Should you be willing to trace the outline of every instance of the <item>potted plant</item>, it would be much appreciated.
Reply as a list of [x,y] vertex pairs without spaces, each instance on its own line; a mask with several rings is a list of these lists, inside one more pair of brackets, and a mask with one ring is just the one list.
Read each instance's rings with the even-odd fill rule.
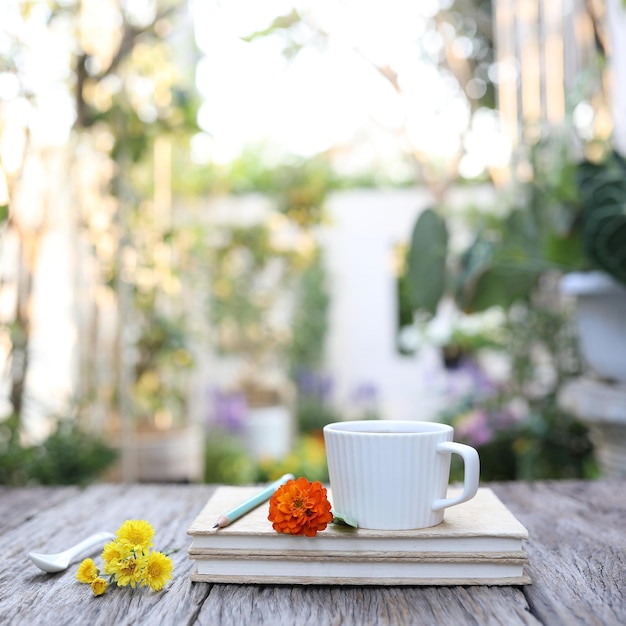
[[[581,374],[581,364],[575,349],[575,337],[568,310],[558,296],[559,278],[566,272],[587,270],[592,265],[585,253],[580,225],[581,206],[576,181],[577,164],[572,161],[566,148],[557,142],[547,140],[531,154],[532,177],[529,182],[517,187],[510,209],[491,213],[479,212],[460,229],[458,221],[446,219],[445,208],[428,209],[419,215],[414,227],[407,258],[407,282],[415,319],[421,325],[443,311],[453,308],[459,320],[488,310],[501,312],[501,328],[492,336],[499,339],[489,350],[498,352],[499,369],[509,373],[499,386],[497,397],[472,398],[474,410],[496,412],[511,403],[520,408],[517,422],[506,427],[512,436],[505,441],[510,457],[515,460],[510,478],[542,478],[586,475],[591,449],[586,428],[559,405],[559,395],[564,382]],[[455,334],[451,333],[445,354],[451,351]],[[455,419],[454,407],[441,416]],[[468,246],[454,246],[469,236]],[[504,195],[501,191],[497,199],[503,201]]]
[[582,205],[582,230],[585,253],[596,269],[588,272],[577,272],[565,275],[560,285],[563,292],[575,296],[580,348],[594,375],[571,380],[561,393],[561,404],[588,424],[591,430],[599,463],[605,475],[626,477],[626,213],[626,160],[615,150],[600,162],[583,161],[579,166],[578,184]]
[[560,279],[561,291],[577,296],[577,318],[581,351],[586,362],[600,377],[610,380],[626,382],[626,216],[626,160],[615,151],[599,161],[584,160],[576,162],[565,156],[551,172],[544,166],[547,159],[541,147],[533,161],[535,177],[520,193],[521,202],[502,218],[488,220],[478,227],[473,242],[455,258],[448,245],[449,226],[438,211],[430,209],[420,215],[414,229],[408,260],[409,290],[415,311],[434,315],[443,296],[451,296],[460,311],[468,313],[483,311],[493,306],[508,308],[516,301],[528,299],[540,283],[550,276]]
[[145,482],[196,482],[202,480],[204,471],[204,434],[200,425],[189,417],[189,388],[194,359],[190,346],[188,323],[186,319],[157,311],[152,297],[145,294],[135,300],[133,326],[136,336],[128,352],[129,363],[125,388],[127,392],[126,423],[121,416],[110,421],[110,436],[115,444],[122,452],[120,466],[111,474],[111,478]]
[[156,312],[151,305],[140,309],[143,316],[142,331],[135,345],[136,359],[134,366],[134,381],[131,388],[131,398],[135,420],[135,429],[133,441],[137,480],[143,481],[182,482],[194,482],[202,479],[204,470],[204,439],[201,427],[188,418],[189,381],[194,360],[190,349],[186,320],[173,318]]
[[230,385],[243,395],[246,407],[243,434],[250,455],[256,459],[268,457],[279,458],[290,453],[293,434],[292,397],[291,385],[286,374],[285,353],[289,341],[288,318],[289,308],[283,297],[293,283],[298,256],[293,250],[281,246],[275,241],[270,221],[247,225],[226,225],[214,233],[220,235],[212,246],[210,318],[214,328],[218,354],[231,358],[236,373]]
[[596,269],[592,271],[570,273],[563,278],[561,285],[562,291],[577,297],[577,316],[581,349],[586,361],[599,376],[610,381],[626,382],[626,215],[624,211],[626,204],[626,160],[615,151],[599,162],[584,161],[579,165],[577,178],[582,208],[581,230],[585,254]]

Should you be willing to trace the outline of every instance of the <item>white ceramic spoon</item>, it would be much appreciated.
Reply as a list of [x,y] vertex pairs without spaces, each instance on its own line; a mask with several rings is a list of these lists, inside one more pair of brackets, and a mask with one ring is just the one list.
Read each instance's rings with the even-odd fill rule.
[[109,541],[115,539],[115,535],[104,531],[92,535],[75,545],[62,552],[53,554],[46,554],[30,552],[29,556],[35,565],[44,571],[50,573],[54,573],[62,571],[66,569],[75,557],[89,549],[99,545],[103,545]]

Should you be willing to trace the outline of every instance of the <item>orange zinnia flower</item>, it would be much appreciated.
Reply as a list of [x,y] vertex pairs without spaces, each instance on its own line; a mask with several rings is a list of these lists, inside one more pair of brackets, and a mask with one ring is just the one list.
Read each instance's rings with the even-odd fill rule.
[[311,537],[321,530],[325,529],[328,523],[332,522],[333,516],[330,511],[331,505],[327,498],[327,491],[318,480],[312,483],[305,478],[301,477],[295,480],[290,480],[276,490],[270,500],[268,518],[277,532],[295,535],[305,535]]

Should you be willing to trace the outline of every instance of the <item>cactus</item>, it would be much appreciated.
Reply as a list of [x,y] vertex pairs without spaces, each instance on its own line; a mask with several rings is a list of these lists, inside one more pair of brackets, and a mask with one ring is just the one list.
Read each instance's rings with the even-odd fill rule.
[[591,261],[621,283],[626,284],[626,160],[617,153],[613,153],[606,161],[599,163],[585,161],[580,164],[577,182],[583,206],[583,240],[585,252]]
[[436,313],[438,303],[447,289],[460,310],[466,313],[476,313],[494,306],[508,307],[517,300],[526,298],[535,284],[543,266],[533,263],[532,240],[524,231],[519,212],[514,212],[501,223],[509,234],[504,241],[480,230],[471,245],[462,253],[457,261],[448,262],[448,228],[444,219],[431,209],[427,209],[419,217],[414,227],[408,259],[408,289],[413,310],[432,315]]
[[409,293],[414,310],[424,311],[432,315],[436,313],[437,307],[446,287],[447,276],[446,265],[448,246],[448,231],[445,221],[434,210],[429,208],[423,211],[419,216],[414,227],[412,235],[408,261]]

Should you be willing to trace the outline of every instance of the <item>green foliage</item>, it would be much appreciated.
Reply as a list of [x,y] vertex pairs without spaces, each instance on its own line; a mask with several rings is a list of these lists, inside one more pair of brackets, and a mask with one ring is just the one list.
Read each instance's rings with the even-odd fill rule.
[[187,386],[186,379],[193,364],[194,360],[189,344],[189,333],[185,320],[165,316],[152,307],[138,310],[141,314],[141,332],[135,345],[136,353],[132,394],[135,416],[148,425],[153,421],[154,416],[160,412],[166,412],[169,420],[178,423],[186,419]]
[[0,425],[0,484],[11,485],[18,485],[25,484],[29,481],[30,475],[30,468],[32,464],[32,449],[23,447],[20,443],[19,436],[19,426],[20,422],[18,414],[10,414]]
[[275,479],[286,473],[293,473],[296,477],[303,476],[312,481],[318,480],[324,483],[328,483],[328,472],[326,460],[325,446],[322,435],[317,434],[306,434],[298,438],[292,452],[285,459],[264,461],[259,464],[259,480],[264,482]]
[[[528,154],[532,177],[515,189],[514,201],[497,215],[468,216],[464,229],[476,233],[468,246],[460,251],[448,249],[445,260],[438,259],[438,270],[424,271],[418,276],[409,274],[417,312],[433,315],[442,296],[451,298],[459,311],[470,314],[497,307],[504,312],[506,322],[498,344],[491,346],[504,354],[511,369],[506,383],[489,392],[469,394],[448,414],[441,417],[454,425],[461,439],[480,448],[482,479],[493,480],[588,477],[596,475],[591,442],[586,427],[558,407],[558,393],[564,380],[582,374],[576,345],[577,339],[569,311],[560,308],[554,286],[560,273],[590,268],[595,260],[589,252],[589,221],[596,226],[594,246],[610,255],[618,265],[626,262],[626,246],[619,240],[626,233],[623,212],[626,184],[624,161],[616,160],[598,166],[585,161],[582,165],[572,159],[567,144],[551,138],[537,144]],[[421,242],[436,239],[431,222],[417,220],[411,250],[417,255],[428,248]],[[464,367],[464,355],[473,355],[480,346],[461,346],[459,337],[453,337],[445,349],[455,348],[459,368]],[[522,404],[516,419],[509,418],[510,406]]]
[[[411,299],[410,280],[407,270],[408,264],[409,247],[400,246],[397,253],[400,255],[401,262],[396,279],[397,322],[397,328],[402,329],[411,326],[414,321],[414,310],[413,303]],[[408,355],[413,353],[413,350],[404,346],[398,334],[396,341],[396,347],[399,353]]]
[[300,433],[304,434],[321,432],[324,426],[330,423],[340,421],[341,417],[328,400],[317,394],[303,392],[305,391],[299,390],[295,412],[297,425]]
[[220,167],[219,185],[215,187],[215,191],[223,193],[241,194],[252,192],[261,192],[272,194],[280,192],[280,180],[282,171],[288,166],[278,165],[268,165],[268,160],[265,156],[263,147],[259,146],[245,149],[227,165]]
[[[481,391],[485,381],[476,382],[472,391],[458,401],[458,405],[440,417],[455,427],[455,439],[477,447],[481,460],[481,479],[486,480],[527,480],[594,477],[597,472],[593,457],[593,448],[587,427],[558,406],[558,395],[562,381],[580,375],[581,365],[576,345],[575,329],[566,312],[560,311],[545,293],[545,299],[534,298],[532,304],[517,305],[508,312],[501,349],[510,360],[511,373],[507,382],[496,386],[488,380],[487,391]],[[455,462],[454,477],[462,477],[462,467]],[[535,357],[538,353],[543,355],[540,368]],[[546,369],[552,370],[552,376],[546,380]]]
[[434,210],[429,208],[420,214],[413,230],[408,260],[409,291],[413,308],[417,310],[422,310],[431,315],[435,314],[438,303],[443,294],[446,284],[446,263],[448,248],[448,229],[445,222]]
[[273,481],[287,472],[299,476],[304,476],[311,481],[318,480],[328,483],[328,472],[323,439],[317,435],[303,435],[298,438],[293,449],[284,459],[268,459],[257,462],[251,458],[241,437],[221,429],[212,429],[207,438],[205,453],[205,469],[204,482],[214,484],[248,484]]
[[205,447],[205,468],[204,479],[206,483],[223,484],[249,484],[257,481],[258,474],[258,468],[248,453],[241,438],[225,430],[214,428],[207,435]]
[[323,222],[324,216],[324,204],[327,193],[336,184],[332,169],[328,160],[322,157],[317,158],[308,159],[290,166],[279,168],[277,180],[278,192],[277,197],[279,210],[287,216],[289,220],[301,227],[310,228]]
[[593,447],[587,427],[558,408],[557,397],[553,394],[541,404],[539,413],[532,413],[527,420],[520,434],[515,440],[513,449],[518,468],[516,474],[517,478],[523,480],[595,478],[599,475],[593,456]]
[[414,310],[433,316],[440,300],[444,295],[452,296],[461,312],[474,313],[496,306],[507,308],[518,302],[528,301],[542,276],[548,271],[570,271],[586,268],[590,264],[583,251],[581,228],[581,203],[576,184],[577,164],[572,161],[564,144],[552,138],[533,147],[529,157],[534,177],[515,191],[515,200],[507,211],[499,211],[500,216],[484,215],[467,221],[465,228],[477,233],[470,245],[459,252],[444,245],[450,226],[434,209],[428,209],[418,217],[412,234],[408,277]]
[[[209,258],[211,287],[210,317],[217,332],[218,347],[223,353],[242,356],[249,370],[246,377],[258,375],[267,364],[277,365],[293,376],[303,367],[316,369],[322,360],[326,332],[329,295],[321,250],[315,242],[313,229],[324,220],[324,203],[327,191],[333,184],[331,170],[325,157],[278,166],[262,183],[272,185],[270,192],[276,200],[277,210],[264,222],[243,226],[234,225],[216,228]],[[287,292],[293,295],[293,311],[287,322],[275,315]]]
[[79,428],[73,420],[60,420],[57,424],[56,430],[46,440],[43,444],[35,449],[32,477],[41,484],[86,484],[94,480],[107,468],[111,465],[116,458],[116,452],[99,438],[89,434]]
[[211,321],[218,330],[218,346],[223,353],[243,355],[250,363],[258,365],[271,356],[275,358],[284,355],[287,339],[273,321],[271,314],[280,295],[294,279],[297,253],[279,248],[272,241],[270,228],[266,223],[257,225],[225,227],[221,230],[221,240],[213,246],[211,262],[212,297],[210,311]]
[[580,164],[577,180],[584,210],[582,224],[585,251],[592,262],[619,281],[626,284],[626,159],[614,152],[598,164],[587,160]]
[[[265,193],[277,199],[279,210],[293,221],[304,226],[314,226],[325,219],[323,203],[328,192],[334,190],[377,188],[394,188],[414,186],[416,180],[407,174],[402,178],[380,169],[365,170],[354,174],[340,173],[333,166],[332,154],[325,152],[307,158],[285,155],[279,158],[264,145],[250,145],[227,164],[208,163],[200,166],[190,166],[195,171],[177,172],[177,176],[183,175],[186,180],[194,180],[189,189],[196,188],[203,193],[236,195],[254,192]],[[178,185],[181,195],[189,195],[182,187]]]
[[89,434],[80,428],[74,419],[60,419],[55,430],[41,445],[28,447],[22,445],[19,440],[19,419],[15,416],[10,416],[2,425],[0,441],[0,484],[16,485],[31,484],[53,485],[58,484],[87,484],[98,478],[115,460],[117,456],[116,452],[100,438]]
[[[508,335],[507,348],[512,358],[512,370],[511,381],[506,391],[510,397],[524,397],[528,405],[528,415],[518,424],[519,430],[514,450],[517,461],[517,477],[525,479],[588,477],[593,466],[592,447],[587,428],[558,406],[558,395],[563,381],[581,375],[582,366],[577,347],[577,339],[575,326],[567,311],[561,311],[546,293],[543,298],[539,297],[534,298],[531,306],[515,308],[509,315],[507,330]],[[543,353],[547,362],[543,365],[552,367],[554,379],[546,389],[546,382],[541,379],[534,356],[538,352]]]
[[[180,62],[181,54],[192,59],[198,53],[192,39],[181,42],[175,33],[188,31],[184,21],[185,3],[178,0],[161,0],[154,5],[154,17],[139,27],[134,24],[132,14],[121,9],[120,19],[124,41],[111,66],[98,72],[86,72],[77,88],[78,128],[107,128],[114,140],[108,153],[118,169],[111,190],[117,204],[116,225],[120,227],[114,245],[118,246],[120,263],[112,266],[109,282],[122,302],[124,321],[135,332],[124,335],[134,343],[123,352],[134,355],[126,369],[131,379],[123,383],[124,390],[117,390],[118,397],[128,389],[134,415],[148,427],[158,413],[171,424],[187,420],[186,404],[188,383],[185,374],[193,364],[191,332],[186,314],[177,306],[178,286],[192,280],[187,243],[195,234],[171,222],[167,198],[154,198],[160,183],[154,178],[165,168],[171,171],[175,184],[181,183],[177,172],[189,169],[188,155],[184,167],[176,168],[183,153],[188,154],[190,137],[198,131],[197,116],[200,101],[193,79],[193,72]],[[96,99],[89,95],[96,91],[104,96]],[[129,256],[136,266],[127,263]],[[145,87],[138,93],[138,85]]]
[[[459,272],[455,282],[455,293],[460,310],[469,311],[472,307],[478,311],[488,308],[490,302],[493,298],[492,291],[499,291],[498,279],[490,281],[487,272],[493,261],[495,245],[493,241],[486,238],[482,231],[467,250],[462,254],[459,264]],[[482,293],[488,293],[487,297],[483,296],[477,305],[474,301],[477,292]],[[435,304],[434,314],[437,303],[442,294],[440,293]],[[445,266],[446,260],[442,259]]]
[[264,193],[276,199],[280,211],[300,224],[313,225],[324,220],[323,202],[328,191],[340,189],[353,189],[414,186],[415,181],[411,176],[398,180],[381,170],[368,171],[354,175],[340,175],[333,169],[331,155],[325,152],[305,159],[289,155],[278,159],[265,145],[250,145],[228,163],[193,163],[189,157],[189,146],[177,136],[173,158],[173,190],[178,197],[196,198],[208,195],[239,195],[249,193]]
[[[456,285],[454,296],[460,309],[467,313],[481,312],[495,306],[509,307],[517,301],[526,299],[536,284],[540,273],[539,266],[535,264],[532,250],[536,245],[530,240],[523,241],[519,236],[518,224],[521,213],[513,212],[504,222],[503,231],[490,239],[481,231],[467,250],[462,254],[457,268]],[[503,241],[502,235],[507,238],[507,243]]]
[[[488,441],[478,445],[470,438],[458,435],[454,438],[478,448],[481,464],[481,480],[492,481],[592,478],[598,477],[598,470],[593,455],[593,448],[587,427],[558,408],[556,396],[552,394],[533,407],[527,417],[519,423],[498,428],[489,412],[486,418],[494,436]],[[451,473],[452,480],[463,480],[463,466],[459,459],[453,458]],[[446,420],[456,428],[465,415],[461,414]]]
[[[189,144],[189,137],[198,131],[197,116],[200,100],[195,89],[194,76],[196,51],[185,0],[155,0],[147,12],[123,2],[110,5],[112,22],[102,25],[102,33],[95,34],[82,19],[78,1],[53,1],[41,3],[25,3],[15,14],[15,29],[7,34],[0,65],[14,73],[20,88],[17,98],[28,96],[40,101],[51,79],[57,88],[67,87],[68,103],[74,102],[74,132],[67,144],[67,163],[78,179],[88,176],[90,182],[80,188],[73,204],[77,241],[90,242],[94,256],[88,276],[97,276],[118,295],[123,328],[117,329],[126,342],[112,366],[120,368],[116,376],[107,375],[106,392],[94,388],[100,383],[94,363],[102,356],[94,349],[79,389],[92,385],[86,396],[115,402],[130,390],[135,414],[140,416],[166,410],[179,419],[186,419],[184,408],[186,393],[185,369],[191,365],[188,322],[176,313],[176,281],[180,280],[183,266],[176,264],[185,251],[178,234],[171,229],[166,184],[154,178],[169,167],[169,147],[177,157]],[[28,278],[21,281],[15,319],[7,322],[13,364],[10,399],[15,415],[0,425],[1,470],[3,481],[72,482],[88,480],[110,460],[110,450],[66,420],[61,420],[56,430],[40,447],[23,447],[19,440],[22,399],[28,374],[30,317],[25,313],[33,308],[26,265],[16,275]],[[41,27],[58,34],[50,54],[56,55],[57,77],[25,82],[23,73]],[[101,320],[96,312],[94,318],[80,324],[83,340],[100,344]],[[82,296],[99,299],[102,290],[93,284]],[[84,299],[82,311],[101,311],[100,305]],[[8,207],[0,206],[0,223],[7,218]],[[108,390],[109,380],[122,381],[118,389]],[[107,226],[94,224],[106,214]],[[24,162],[39,157],[26,152]]]
[[330,295],[327,283],[327,278],[320,249],[314,255],[313,259],[303,272],[296,288],[294,311],[292,322],[292,339],[289,345],[288,354],[291,372],[295,374],[299,369],[304,368],[315,370],[321,366],[324,353],[324,348],[328,325],[328,309],[330,302]]

